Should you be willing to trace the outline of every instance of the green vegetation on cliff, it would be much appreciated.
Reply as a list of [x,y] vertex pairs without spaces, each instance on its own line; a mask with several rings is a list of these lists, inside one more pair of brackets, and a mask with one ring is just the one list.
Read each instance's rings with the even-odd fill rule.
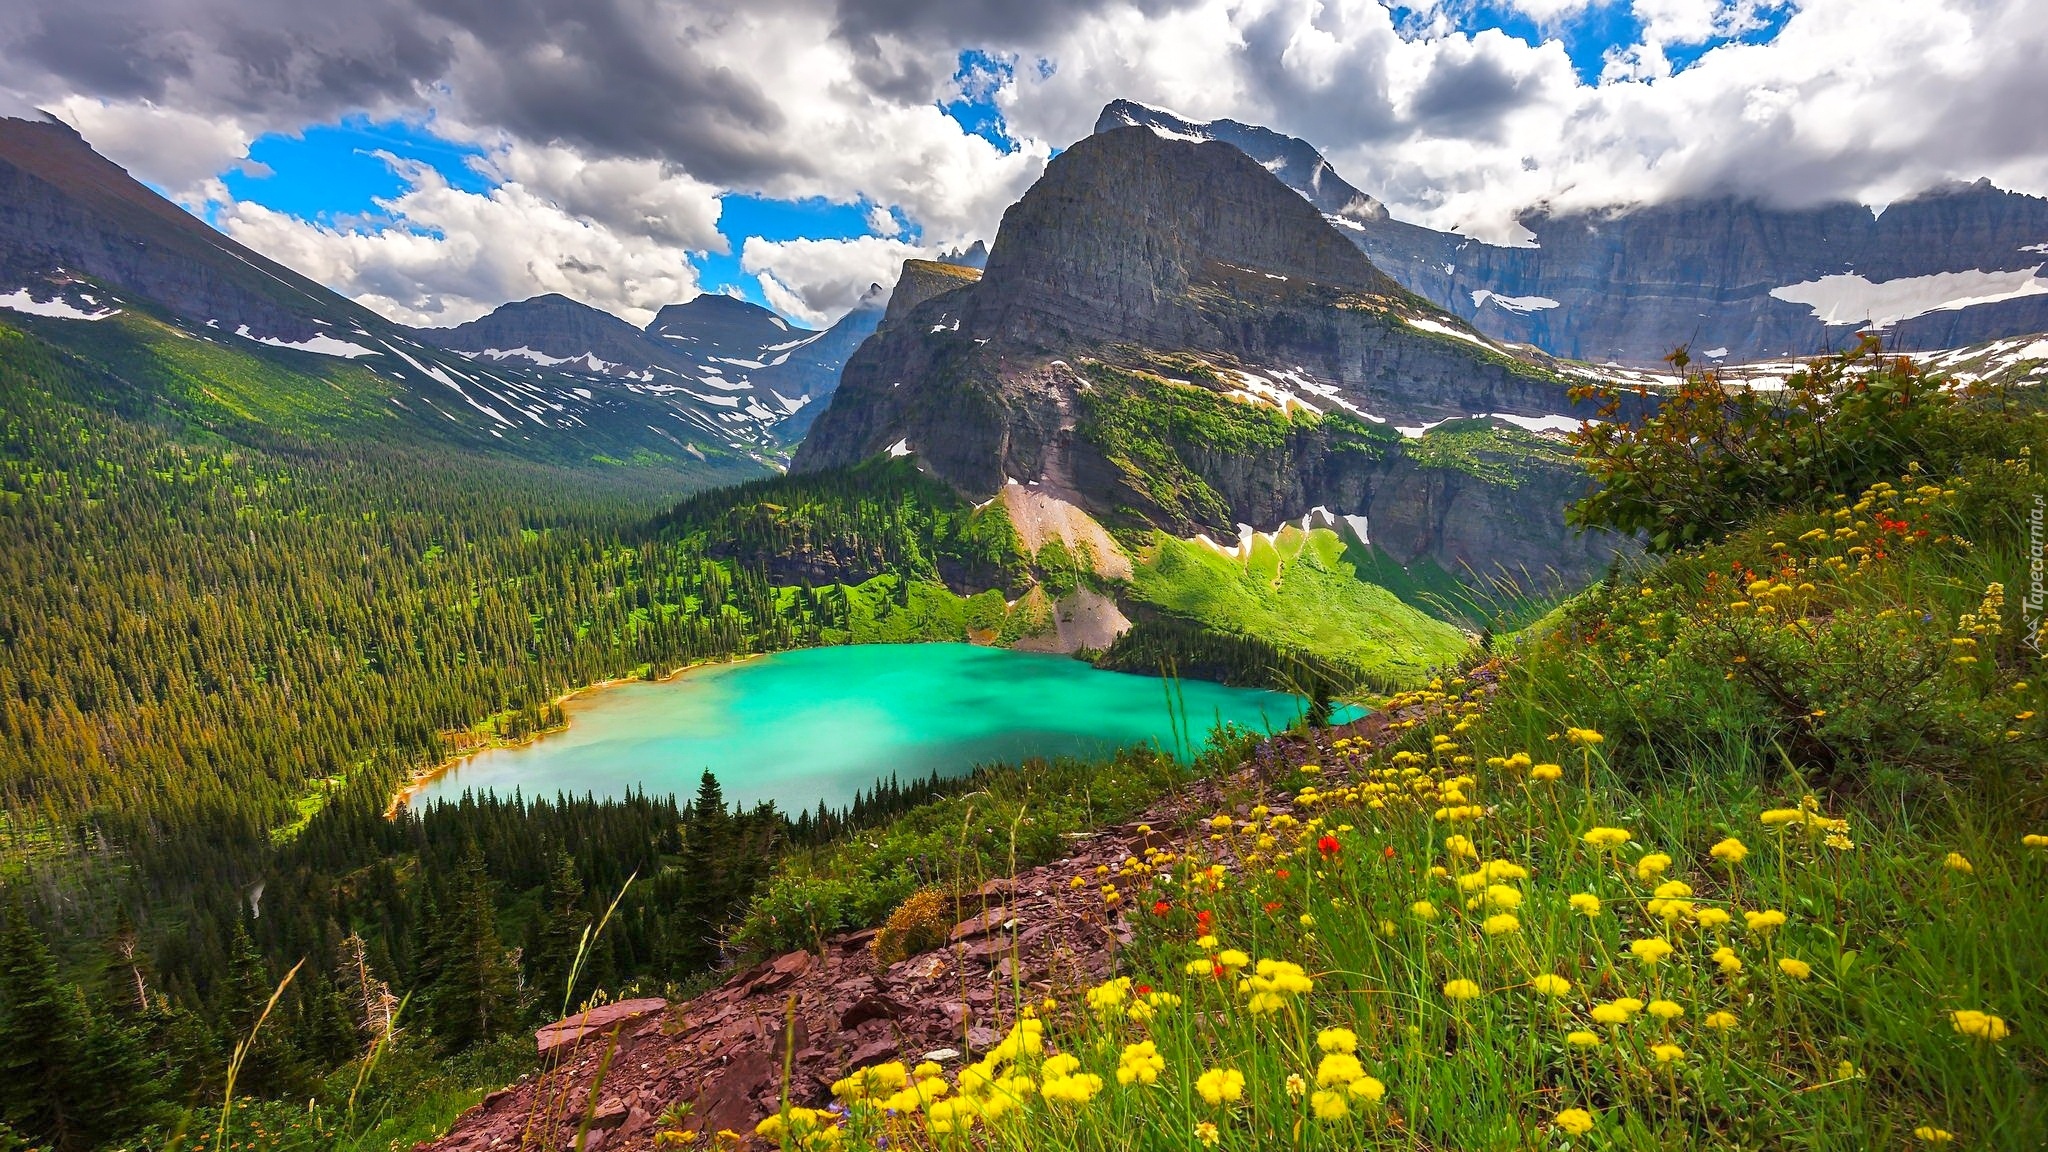
[[1270,535],[1253,534],[1247,556],[1229,555],[1212,546],[1157,534],[1141,557],[1129,590],[1135,599],[1172,615],[1196,621],[1217,631],[1262,639],[1393,683],[1411,680],[1459,660],[1469,645],[1459,628],[1409,605],[1385,589],[1360,579],[1343,538],[1326,528],[1302,529],[1289,525]]

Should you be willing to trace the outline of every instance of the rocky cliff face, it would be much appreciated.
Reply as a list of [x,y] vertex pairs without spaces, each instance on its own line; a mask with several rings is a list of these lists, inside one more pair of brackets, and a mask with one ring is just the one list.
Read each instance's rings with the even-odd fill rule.
[[2048,329],[2048,199],[2000,191],[1986,182],[1935,189],[1877,211],[1853,202],[1789,208],[1727,197],[1707,197],[1598,213],[1532,213],[1520,222],[1533,235],[1529,246],[1507,247],[1393,220],[1377,203],[1365,212],[1337,207],[1331,188],[1349,189],[1305,141],[1229,121],[1197,123],[1123,100],[1105,107],[1097,132],[1142,125],[1169,139],[1225,141],[1249,153],[1319,209],[1393,279],[1496,338],[1535,345],[1556,356],[1650,367],[1681,343],[1698,359],[1737,362],[1813,353],[1848,342],[1864,326],[1876,327],[1904,350],[1948,348]]
[[[1510,554],[1493,555],[1525,520],[1554,524],[1573,475],[1554,461],[1531,455],[1529,470],[1555,473],[1555,486],[1514,487],[1448,473],[1410,453],[1397,428],[1474,415],[1553,419],[1573,412],[1564,380],[1547,364],[1511,353],[1394,284],[1301,198],[1234,147],[1178,141],[1135,127],[1091,137],[1063,154],[1005,218],[981,281],[932,296],[892,317],[848,362],[839,393],[795,458],[798,470],[849,464],[882,453],[914,456],[921,467],[979,500],[1025,480],[1114,524],[1150,523],[1184,535],[1294,519],[1316,506],[1387,521],[1390,550],[1483,568],[1524,561],[1582,571],[1605,560],[1614,542],[1569,543],[1561,529]],[[1385,500],[1417,505],[1394,513]]]

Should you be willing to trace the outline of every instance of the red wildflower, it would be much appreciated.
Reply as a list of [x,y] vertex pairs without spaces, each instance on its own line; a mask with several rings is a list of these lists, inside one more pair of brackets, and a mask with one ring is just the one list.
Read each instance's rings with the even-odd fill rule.
[[1341,846],[1339,841],[1334,835],[1325,834],[1317,842],[1318,850],[1325,856],[1334,856],[1339,853]]
[[1264,904],[1264,910],[1269,913],[1277,912],[1281,907],[1281,903],[1277,901],[1271,901]]
[[1134,992],[1139,996],[1147,996],[1153,991],[1152,987],[1148,984],[1141,983],[1134,986]]
[[1211,925],[1213,915],[1211,911],[1207,910],[1199,910],[1196,914],[1196,924],[1206,932]]
[[1163,899],[1156,902],[1153,906],[1152,910],[1155,915],[1165,917],[1171,910],[1171,903]]
[[1275,870],[1273,874],[1277,879],[1284,880],[1290,878],[1291,874],[1290,870],[1283,868]]
[[1396,849],[1391,845],[1387,845],[1383,851],[1383,859],[1393,859],[1396,854]]

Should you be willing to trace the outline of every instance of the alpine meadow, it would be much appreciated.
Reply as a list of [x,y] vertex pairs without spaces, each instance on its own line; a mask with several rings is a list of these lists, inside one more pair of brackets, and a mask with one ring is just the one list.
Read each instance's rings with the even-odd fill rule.
[[1073,0],[1031,5],[840,0],[536,0],[486,7],[401,0],[24,0],[0,17],[0,1152],[1256,1152],[2048,1149],[2048,204],[2048,14],[2026,0]]

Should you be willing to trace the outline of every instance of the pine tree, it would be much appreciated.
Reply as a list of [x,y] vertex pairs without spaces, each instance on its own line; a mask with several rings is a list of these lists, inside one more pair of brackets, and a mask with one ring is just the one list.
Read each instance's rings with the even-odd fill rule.
[[53,957],[18,903],[8,913],[6,927],[0,934],[0,1126],[62,1152],[92,1147],[113,1136],[127,1133],[149,1119],[161,1089],[150,1080],[135,1038],[114,1022],[95,1019],[79,990],[61,984]]
[[558,849],[544,898],[544,911],[527,961],[541,1009],[551,1011],[556,1007],[553,998],[557,990],[563,991],[563,1015],[573,1011],[583,992],[598,982],[592,963],[597,954],[594,949],[578,979],[579,988],[569,988],[568,981],[579,951],[583,949],[591,919],[584,905],[585,889],[572,857]]
[[678,908],[687,937],[676,950],[693,968],[716,961],[715,938],[730,908],[731,896],[727,864],[730,859],[731,821],[720,786],[712,772],[705,771],[690,809],[684,847],[682,870],[686,885]]
[[437,925],[430,925],[431,972],[423,971],[429,1021],[436,1038],[450,1051],[463,1049],[499,1034],[512,1025],[516,1001],[513,969],[507,958],[497,930],[494,886],[487,875],[481,851],[472,841],[459,864]]

